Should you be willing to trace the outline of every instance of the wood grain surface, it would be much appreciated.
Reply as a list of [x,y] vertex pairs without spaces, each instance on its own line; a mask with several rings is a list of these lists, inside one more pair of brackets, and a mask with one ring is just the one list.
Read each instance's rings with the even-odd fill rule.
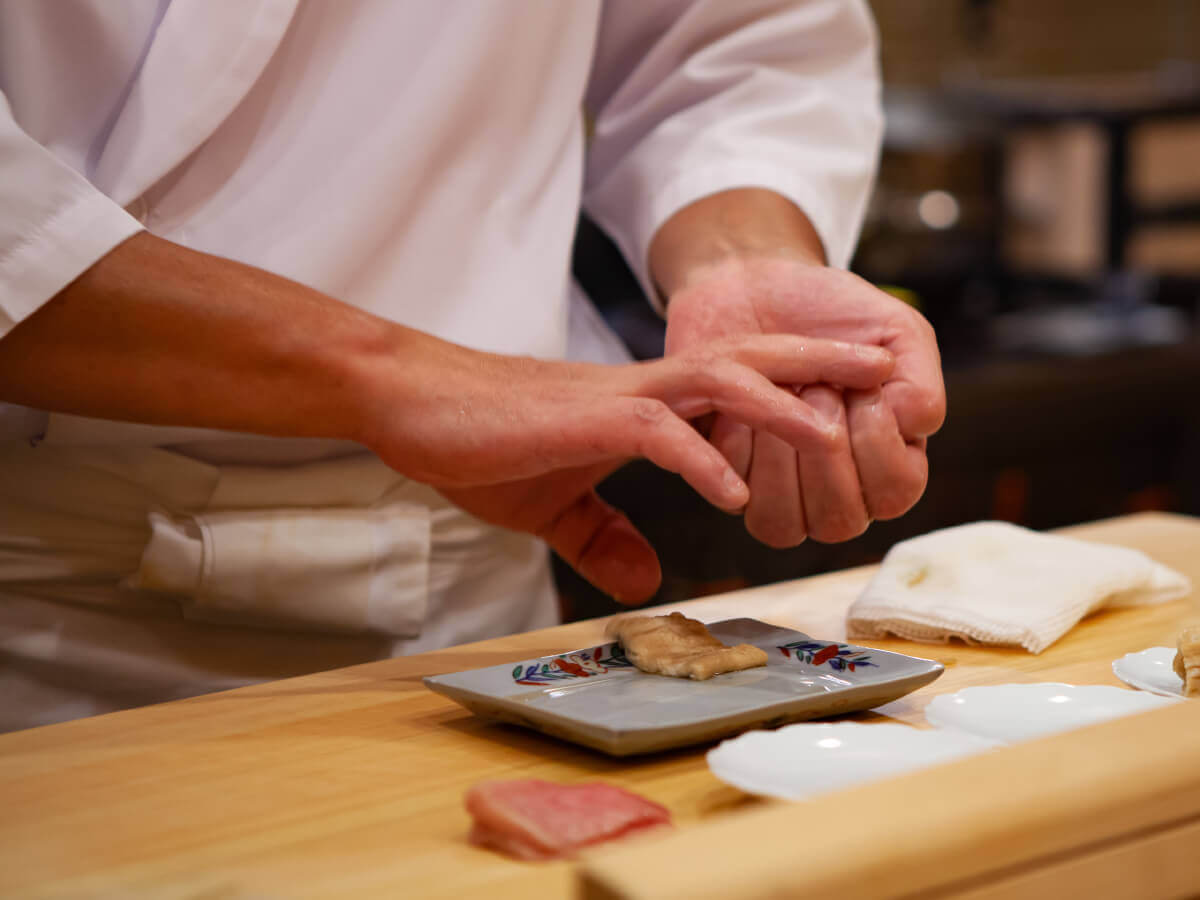
[[1193,897],[1200,888],[1200,863],[1195,852],[1200,820],[1200,704],[1188,701],[1131,717],[1001,749],[934,768],[793,804],[781,803],[660,838],[587,854],[581,873],[585,900],[754,900],[792,896],[1029,900],[1033,898],[1092,897],[1120,900]]
[[[7,897],[289,898],[294,897],[568,897],[577,894],[576,866],[570,862],[520,864],[466,843],[469,819],[460,802],[466,787],[484,778],[535,777],[569,782],[600,778],[641,793],[671,809],[679,830],[666,841],[710,840],[703,835],[763,816],[794,815],[811,804],[776,804],[751,798],[715,779],[704,766],[704,747],[621,760],[508,726],[487,724],[422,686],[421,677],[555,653],[600,642],[604,622],[592,621],[0,736],[0,895]],[[1200,620],[1194,596],[1160,606],[1103,612],[1088,618],[1039,657],[1017,650],[872,640],[871,646],[939,659],[948,667],[941,680],[859,721],[901,720],[924,727],[922,709],[933,696],[971,685],[1055,680],[1083,684],[1117,684],[1110,662],[1133,649],[1172,644],[1179,625]],[[704,618],[748,615],[829,639],[845,639],[844,612],[874,571],[867,567],[703,599],[675,607]],[[1200,581],[1200,519],[1147,513],[1064,530],[1085,539],[1134,547]],[[814,800],[828,811],[855,792],[884,790],[869,820],[897,821],[913,782],[946,809],[962,809],[959,825],[979,825],[972,811],[987,807],[968,783],[935,777],[949,766]],[[1089,784],[1134,785],[1110,799],[1135,806],[1140,783],[1126,747],[1106,763],[1106,751],[1091,754]],[[1037,808],[1010,810],[1008,840],[1019,838],[1022,815],[1045,828],[1046,816]],[[1200,746],[1198,741],[1154,758],[1161,772]],[[608,871],[607,856],[638,851],[632,844],[588,860],[589,871]],[[1170,843],[1170,834],[1146,832],[1147,847]],[[948,846],[956,831],[934,831],[925,836]],[[814,819],[807,832],[830,832],[835,823]],[[1063,739],[1053,738],[1001,752],[1010,754]],[[1027,877],[1019,868],[1007,870],[1004,878]],[[1111,815],[1110,802],[1091,811]],[[970,886],[986,897],[987,882]],[[797,860],[806,843],[796,838]]]

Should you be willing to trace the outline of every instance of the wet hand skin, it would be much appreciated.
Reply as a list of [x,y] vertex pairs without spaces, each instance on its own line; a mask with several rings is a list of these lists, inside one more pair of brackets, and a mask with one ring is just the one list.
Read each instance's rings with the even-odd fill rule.
[[750,533],[770,546],[791,547],[809,537],[829,543],[861,535],[871,520],[900,517],[922,496],[928,475],[925,440],[943,424],[945,396],[935,332],[914,309],[852,274],[826,267],[819,239],[803,214],[790,202],[767,191],[747,190],[714,195],[684,209],[664,225],[651,249],[651,266],[667,305],[666,354],[680,353],[724,335],[783,334],[836,339],[885,348],[895,357],[895,369],[879,388],[843,388],[830,384],[793,384],[796,394],[834,426],[825,445],[797,446],[725,414],[709,422],[708,437],[751,487],[743,518]]

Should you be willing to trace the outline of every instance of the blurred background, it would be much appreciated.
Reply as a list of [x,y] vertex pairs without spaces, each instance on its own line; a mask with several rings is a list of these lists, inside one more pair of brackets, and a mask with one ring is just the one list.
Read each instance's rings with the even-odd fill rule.
[[[872,525],[863,537],[837,546],[807,542],[786,552],[761,546],[746,534],[740,520],[709,508],[682,481],[642,462],[627,466],[602,485],[601,493],[628,513],[661,552],[665,580],[656,602],[667,602],[877,561],[898,540],[949,525],[992,517],[1042,529],[1148,509],[1200,514],[1200,321],[1200,1],[1189,0],[870,0],[880,31],[887,128],[880,172],[852,270],[919,308],[937,329],[947,383],[949,419],[929,445],[931,476],[924,498],[904,518]],[[660,356],[663,330],[611,243],[585,219],[576,240],[575,274],[638,357]],[[570,619],[615,612],[616,606],[559,564],[556,570]]]

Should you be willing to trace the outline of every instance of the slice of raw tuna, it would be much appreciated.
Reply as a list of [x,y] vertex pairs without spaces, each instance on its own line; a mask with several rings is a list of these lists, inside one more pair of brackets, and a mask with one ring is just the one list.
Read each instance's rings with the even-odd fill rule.
[[670,812],[664,807],[619,787],[600,782],[565,785],[536,779],[481,782],[465,794],[465,805],[475,822],[469,838],[472,842],[524,859],[545,859],[568,856],[579,848],[620,837],[647,828],[670,824]]

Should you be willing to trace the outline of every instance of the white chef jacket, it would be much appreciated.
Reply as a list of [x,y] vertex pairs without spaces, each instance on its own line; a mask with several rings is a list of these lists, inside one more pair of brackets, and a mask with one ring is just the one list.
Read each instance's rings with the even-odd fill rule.
[[[0,235],[0,334],[6,333],[115,245],[144,227],[177,243],[274,271],[389,319],[480,350],[554,358],[568,353],[569,251],[580,203],[614,239],[651,298],[646,250],[657,228],[675,211],[708,193],[739,186],[768,187],[794,200],[812,220],[834,266],[848,262],[864,209],[881,133],[874,32],[862,0],[572,0],[397,2],[393,0],[0,0]],[[310,465],[362,455],[354,445],[109,422],[7,406],[0,409],[0,437],[42,440],[37,463],[21,450],[8,456],[9,481],[21,480],[21,502],[0,507],[0,587],[39,607],[22,615],[42,627],[98,604],[145,629],[147,585],[134,570],[117,579],[112,565],[37,574],[32,595],[30,569],[21,562],[30,515],[45,525],[47,510],[35,510],[39,477],[58,514],[71,501],[53,490],[83,453],[118,453],[124,484],[168,451],[210,465]],[[196,558],[197,508],[144,501],[145,520],[121,554],[144,543],[142,557]],[[488,623],[495,633],[546,623],[548,577],[521,554],[522,584],[542,599],[497,598],[511,613]],[[400,640],[368,657],[412,648],[423,627],[412,616],[376,610],[353,624]],[[19,623],[0,633],[0,655],[45,663],[63,660]],[[436,631],[439,644],[481,635],[449,613]],[[86,577],[111,589],[101,602],[95,582],[63,604],[49,587]],[[259,498],[266,508],[312,509],[285,494]],[[238,599],[248,624],[262,626],[253,590]],[[157,619],[172,619],[171,591],[158,586]],[[39,558],[54,557],[53,524],[40,531]],[[150,497],[146,484],[132,484],[130,496]],[[585,141],[584,108],[593,125]]]

